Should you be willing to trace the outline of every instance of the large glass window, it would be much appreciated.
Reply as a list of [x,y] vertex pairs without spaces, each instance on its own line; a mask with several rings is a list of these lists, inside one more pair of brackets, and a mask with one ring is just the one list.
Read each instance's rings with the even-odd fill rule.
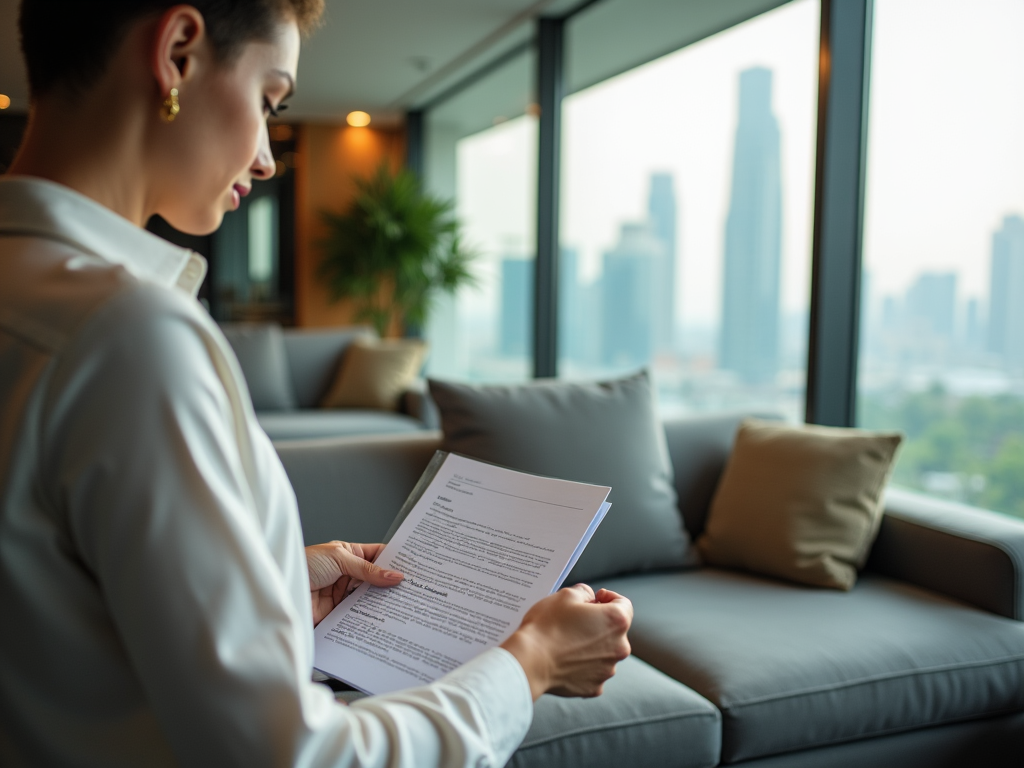
[[537,120],[533,111],[534,54],[527,50],[427,112],[425,177],[428,189],[456,201],[457,214],[464,226],[466,242],[479,253],[474,265],[476,284],[460,291],[456,297],[440,301],[434,309],[426,332],[432,347],[427,370],[433,375],[472,380],[501,381],[526,379],[532,374],[532,325],[535,246],[537,144]]
[[[817,0],[795,0],[682,49],[568,96],[564,101],[561,218],[560,374],[569,377],[604,377],[647,366],[652,369],[663,411],[670,413],[763,408],[798,421],[804,412],[820,8]],[[569,34],[569,45],[585,45],[582,36]],[[570,50],[570,60],[584,58]]]
[[1024,3],[1019,0],[875,0],[859,383],[859,422],[867,427],[901,429],[907,437],[894,482],[935,495],[976,504],[1024,517],[1024,95],[1024,49],[1019,40],[1024,24]]

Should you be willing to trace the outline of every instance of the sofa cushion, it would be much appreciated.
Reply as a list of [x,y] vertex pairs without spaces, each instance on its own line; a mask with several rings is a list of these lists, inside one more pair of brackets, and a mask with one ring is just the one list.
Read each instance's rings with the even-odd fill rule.
[[389,434],[421,431],[425,426],[417,420],[401,414],[372,410],[351,409],[336,411],[327,410],[279,412],[263,412],[257,414],[257,419],[271,440],[296,440],[357,435]]
[[899,434],[807,425],[799,426],[750,419],[742,423],[710,509],[704,533],[696,544],[706,564],[738,568],[816,586],[851,589],[876,535],[882,512],[882,494],[902,438]]
[[[507,768],[562,768],[566,766],[593,768],[619,768],[637,763],[662,768],[687,768],[710,767],[718,764],[721,740],[720,713],[709,701],[634,657],[630,657],[618,665],[616,675],[607,682],[602,696],[590,699],[567,698],[545,695],[536,702],[533,722],[522,744],[508,763]],[[366,696],[358,691],[338,691],[335,698],[350,703]]]
[[297,407],[302,409],[317,408],[331,383],[343,353],[352,342],[359,338],[377,338],[370,327],[355,326],[353,327],[309,330],[305,329],[289,329],[284,332],[284,341]]
[[401,396],[415,381],[422,367],[427,351],[427,343],[419,339],[358,339],[349,345],[342,357],[333,382],[321,403],[321,408],[361,408],[394,411],[399,409]]
[[612,508],[568,578],[570,583],[622,573],[690,564],[695,561],[678,509],[664,431],[655,414],[652,389],[646,373],[619,380],[599,383],[583,383],[545,380],[510,386],[475,386],[430,380],[430,392],[441,413],[445,450],[527,472],[564,479],[611,486]]
[[[685,526],[692,538],[696,539],[703,532],[709,507],[735,440],[739,424],[751,414],[726,414],[707,416],[684,416],[665,420],[664,427],[672,463],[676,489]],[[774,418],[769,415],[760,417],[768,419]]]
[[636,763],[667,768],[684,768],[718,765],[721,737],[720,713],[710,702],[636,658],[630,657],[618,665],[616,675],[607,682],[602,696],[591,699],[569,699],[546,695],[537,701],[532,725],[522,745],[509,763],[510,768],[557,768],[575,766],[618,768]]
[[296,400],[289,374],[289,369],[281,327],[276,324],[240,324],[223,324],[222,330],[236,355],[251,396],[253,407],[258,411],[281,411],[295,408]]
[[851,592],[818,590],[710,568],[697,571],[632,576],[601,583],[631,598],[636,612],[630,636],[634,654],[703,695],[721,710],[723,718],[722,758],[725,763],[968,719],[1024,710],[1024,624],[983,612],[907,584],[866,573]]

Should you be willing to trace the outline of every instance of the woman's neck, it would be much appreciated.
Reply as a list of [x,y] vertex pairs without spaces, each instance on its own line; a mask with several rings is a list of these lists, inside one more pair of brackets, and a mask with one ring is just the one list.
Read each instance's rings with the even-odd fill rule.
[[144,122],[133,116],[125,103],[115,94],[91,92],[88,96],[71,99],[62,97],[44,98],[33,104],[25,139],[8,173],[42,178],[62,184],[85,195],[139,226],[143,226],[148,218],[146,167],[143,161]]

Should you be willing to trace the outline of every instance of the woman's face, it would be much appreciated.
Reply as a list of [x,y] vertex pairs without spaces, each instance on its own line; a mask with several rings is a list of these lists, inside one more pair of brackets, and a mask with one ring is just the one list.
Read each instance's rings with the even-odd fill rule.
[[271,40],[248,43],[238,57],[223,65],[215,61],[211,52],[194,58],[194,70],[185,77],[179,89],[180,112],[174,122],[156,127],[157,189],[154,209],[178,229],[191,234],[207,234],[219,228],[224,213],[235,210],[256,180],[274,176],[275,162],[270,150],[266,119],[294,89],[300,43],[298,28],[293,21],[282,22]]

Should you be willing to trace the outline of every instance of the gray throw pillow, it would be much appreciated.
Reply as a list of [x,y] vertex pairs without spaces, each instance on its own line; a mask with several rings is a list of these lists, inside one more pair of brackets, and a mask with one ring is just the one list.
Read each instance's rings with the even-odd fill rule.
[[523,471],[570,480],[611,486],[612,508],[569,577],[568,584],[629,572],[692,565],[698,562],[679,514],[665,435],[655,412],[653,394],[646,372],[625,379],[598,383],[542,381],[512,386],[477,386],[429,380],[430,393],[440,412],[446,450]]
[[290,378],[282,331],[277,324],[223,324],[222,330],[235,353],[246,381],[255,411],[273,411],[292,410],[296,408],[296,401]]

